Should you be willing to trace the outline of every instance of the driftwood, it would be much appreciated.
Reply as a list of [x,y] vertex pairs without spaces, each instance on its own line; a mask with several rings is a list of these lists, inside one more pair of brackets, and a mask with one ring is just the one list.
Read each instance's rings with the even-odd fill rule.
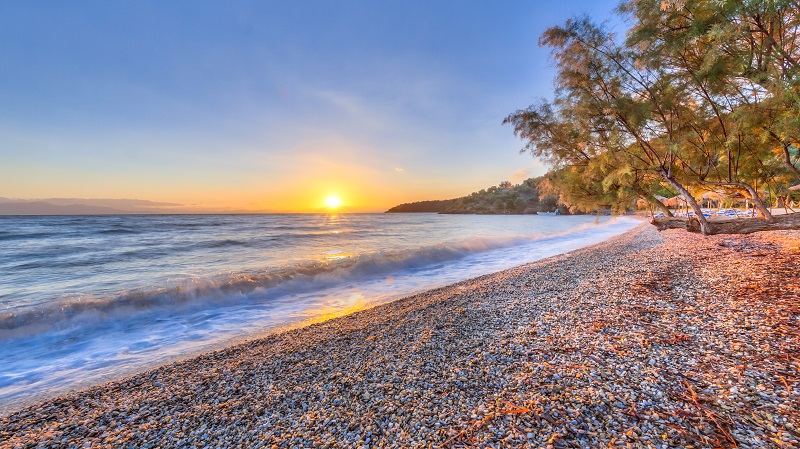
[[[713,220],[709,220],[710,231],[707,235],[726,234],[748,234],[763,231],[781,230],[800,229],[800,213],[792,213],[794,214],[777,215],[773,216],[772,223],[762,218],[744,218]],[[684,229],[690,232],[701,233],[700,223],[696,218],[692,217],[688,218],[674,217],[655,218],[651,222],[659,232],[668,229]]]

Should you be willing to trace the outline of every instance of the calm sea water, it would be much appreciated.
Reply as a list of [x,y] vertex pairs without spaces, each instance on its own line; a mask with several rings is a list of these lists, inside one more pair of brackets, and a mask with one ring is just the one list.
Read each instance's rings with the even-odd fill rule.
[[0,361],[0,413],[75,388],[115,378],[241,339],[262,335],[278,328],[339,315],[413,293],[543,258],[599,242],[639,224],[626,218],[596,220],[588,216],[486,216],[415,214],[343,214],[339,215],[269,215],[0,217]]

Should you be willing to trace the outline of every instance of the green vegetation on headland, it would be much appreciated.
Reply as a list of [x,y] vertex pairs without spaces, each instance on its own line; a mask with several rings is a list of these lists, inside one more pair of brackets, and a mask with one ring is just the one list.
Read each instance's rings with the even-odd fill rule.
[[447,200],[433,200],[405,203],[393,207],[386,211],[386,213],[440,213],[449,208],[457,199],[449,199]]
[[540,212],[556,212],[560,214],[581,213],[583,209],[576,207],[568,207],[559,201],[558,194],[549,189],[547,177],[528,178],[520,184],[514,185],[508,181],[503,181],[497,186],[490,187],[460,198],[445,200],[423,201],[403,204],[390,208],[386,213],[415,212],[433,212],[445,214],[536,214]]
[[[776,222],[767,205],[790,205],[797,200],[800,171],[800,1],[726,0],[664,1],[628,0],[618,10],[629,27],[624,40],[587,18],[577,18],[547,30],[539,39],[540,45],[550,47],[557,71],[555,96],[513,113],[504,120],[526,143],[525,150],[555,166],[548,178],[566,206],[587,209],[605,207],[621,212],[639,201],[646,201],[666,214],[665,227],[684,227],[706,234],[716,233],[717,224],[702,215],[702,195],[743,196],[759,210],[764,229]],[[687,220],[671,220],[672,213],[662,199],[665,191],[680,196],[696,216]]]

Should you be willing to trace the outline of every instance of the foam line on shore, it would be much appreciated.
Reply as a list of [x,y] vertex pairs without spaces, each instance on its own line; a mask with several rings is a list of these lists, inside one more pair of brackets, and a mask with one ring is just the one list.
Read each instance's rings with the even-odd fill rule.
[[[797,446],[797,431],[787,425],[797,421],[798,380],[774,378],[774,371],[797,370],[797,362],[786,355],[800,351],[796,337],[775,331],[794,324],[785,322],[797,300],[796,291],[756,290],[756,285],[778,285],[797,272],[800,236],[789,233],[749,237],[701,237],[674,230],[660,235],[646,225],[592,247],[436,289],[333,320],[249,342],[36,405],[0,420],[0,444],[72,441],[76,444],[139,445],[151,442],[161,447],[234,445],[291,447],[320,445],[390,447],[454,445],[466,437],[476,446],[508,447],[556,445],[594,447],[621,442],[633,445],[708,446],[726,441],[744,447],[779,447],[775,441]],[[700,406],[692,402],[692,392],[704,399]],[[750,368],[738,369],[744,360]]]

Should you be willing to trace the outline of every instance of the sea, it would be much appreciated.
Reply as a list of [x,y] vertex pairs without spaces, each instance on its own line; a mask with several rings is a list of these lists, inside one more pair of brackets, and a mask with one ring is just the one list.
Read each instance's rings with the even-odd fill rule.
[[418,292],[519,265],[600,242],[636,226],[640,221],[626,217],[527,215],[349,214],[291,214],[283,215],[130,215],[108,216],[2,216],[0,220],[0,416],[29,404],[81,388],[130,375],[162,364],[282,330],[336,317]]

